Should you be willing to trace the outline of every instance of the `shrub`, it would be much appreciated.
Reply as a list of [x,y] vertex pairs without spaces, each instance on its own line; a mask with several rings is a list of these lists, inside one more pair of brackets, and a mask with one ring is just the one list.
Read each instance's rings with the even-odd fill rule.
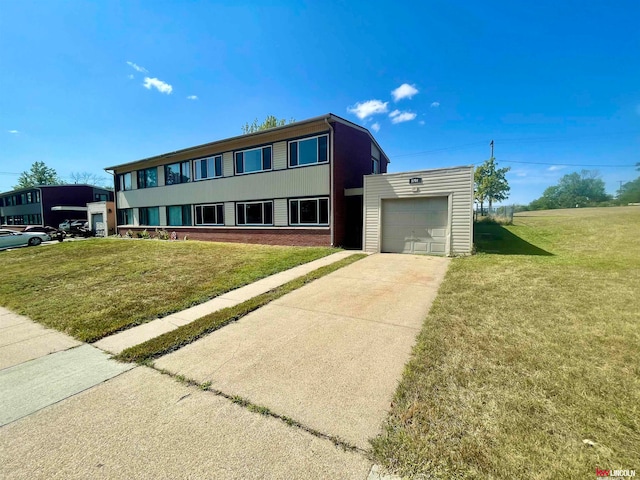
[[161,230],[156,229],[156,238],[162,240],[169,240],[170,236],[170,235],[165,229],[161,229]]

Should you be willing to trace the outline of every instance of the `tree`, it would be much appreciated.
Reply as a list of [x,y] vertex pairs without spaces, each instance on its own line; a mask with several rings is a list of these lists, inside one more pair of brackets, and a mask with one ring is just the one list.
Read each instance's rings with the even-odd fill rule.
[[494,156],[476,168],[474,175],[475,191],[474,195],[476,200],[480,203],[481,211],[481,215],[484,214],[483,207],[485,201],[488,201],[490,211],[494,201],[502,201],[507,199],[510,188],[506,179],[506,173],[511,169],[508,167],[498,169]]
[[84,184],[98,186],[102,186],[107,184],[107,179],[104,177],[93,173],[87,172],[72,172],[70,176],[72,184]]
[[[286,125],[287,121],[283,119],[278,120],[275,116],[269,114],[261,124],[258,123],[257,117],[251,124],[247,123],[241,127],[243,134],[253,133],[259,131]],[[295,122],[295,119],[291,118],[288,123],[291,123]]]
[[640,176],[634,180],[626,183],[622,185],[619,192],[618,199],[621,205],[625,205],[629,203],[640,203]]
[[593,206],[605,201],[611,200],[611,196],[606,194],[604,181],[600,179],[597,171],[582,170],[580,173],[575,172],[563,176],[557,185],[548,187],[543,193],[542,197],[531,202],[530,207],[533,210],[582,207],[587,206]]
[[25,171],[21,173],[18,179],[18,184],[13,187],[15,189],[26,188],[39,185],[59,185],[64,183],[58,176],[56,171],[53,168],[47,167],[45,163],[40,161],[36,161],[32,165],[29,171]]

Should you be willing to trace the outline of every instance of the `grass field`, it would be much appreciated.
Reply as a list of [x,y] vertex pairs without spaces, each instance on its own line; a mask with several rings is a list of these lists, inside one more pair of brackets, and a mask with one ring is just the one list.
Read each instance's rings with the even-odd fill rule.
[[513,226],[479,225],[476,229],[478,255],[454,260],[425,323],[397,391],[383,434],[372,441],[374,460],[395,471],[407,475],[425,474],[422,478],[576,479],[595,478],[595,469],[640,469],[640,207],[609,208],[528,212],[515,217]]
[[27,316],[43,324],[67,333],[83,341],[94,341],[109,334],[189,307],[256,280],[326,255],[336,250],[328,248],[290,247],[202,242],[174,242],[151,240],[95,239],[1,252],[3,275],[0,281],[0,305]]

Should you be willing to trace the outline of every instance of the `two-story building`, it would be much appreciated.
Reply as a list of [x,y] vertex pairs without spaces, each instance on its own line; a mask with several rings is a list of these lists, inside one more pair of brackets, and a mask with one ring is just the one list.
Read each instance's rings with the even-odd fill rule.
[[[366,248],[372,251],[396,251],[414,253],[463,254],[471,252],[473,167],[414,172],[408,177],[386,174],[389,159],[367,129],[332,114],[328,114],[275,128],[225,139],[107,168],[114,173],[116,194],[117,230],[122,234],[131,231],[166,229],[181,238],[268,244],[340,246],[350,248]],[[365,184],[365,179],[381,178],[382,182]]]
[[329,114],[288,125],[226,139],[107,168],[115,173],[117,220],[120,233],[145,229],[164,228],[193,239],[296,245],[340,245],[360,247],[362,239],[362,191],[364,175],[386,172],[388,158],[368,130],[334,115]]
[[0,222],[3,226],[20,227],[35,225],[58,227],[59,224],[67,219],[87,219],[87,203],[99,201],[113,201],[114,192],[108,189],[88,185],[72,184],[70,185],[43,185],[19,189],[0,194]]

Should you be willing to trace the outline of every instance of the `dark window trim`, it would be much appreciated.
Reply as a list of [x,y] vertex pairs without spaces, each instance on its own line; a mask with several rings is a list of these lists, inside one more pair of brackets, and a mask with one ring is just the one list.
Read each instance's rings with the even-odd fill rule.
[[[246,227],[252,228],[253,227],[274,227],[274,218],[275,214],[274,209],[274,199],[267,199],[263,200],[254,200],[242,201],[234,202],[235,226],[243,228]],[[264,221],[264,203],[271,203],[271,223],[267,223],[253,224],[246,223],[246,205],[249,204],[259,204],[257,203],[263,204],[262,213],[263,219]],[[242,205],[240,204],[245,205],[244,212],[245,219],[245,223],[240,224],[238,221],[238,205]]]
[[[225,212],[225,202],[217,202],[219,203],[198,204],[194,204],[193,208],[195,216],[194,215],[193,224],[195,226],[214,226],[216,227],[225,226],[225,218],[224,220]],[[198,214],[197,211],[198,207],[217,207],[222,205],[222,223],[213,223],[215,224],[207,223],[197,223]],[[217,218],[217,212],[216,215]]]
[[[163,165],[164,173],[164,186],[168,186],[184,184],[193,182],[192,171],[192,164],[190,160],[184,160],[175,162],[168,163]],[[183,166],[186,162],[187,166],[188,164],[187,169],[189,177],[187,181],[182,181],[175,183],[167,183],[167,167],[178,164],[180,165],[180,175],[181,177],[185,176],[183,172]]]
[[[331,146],[330,139],[330,135],[329,131],[324,133],[304,136],[293,139],[288,139],[286,147],[287,163],[287,168],[299,168],[324,165],[330,164],[330,157],[331,159],[330,150]],[[302,164],[291,165],[291,143],[298,142],[315,138],[326,137],[327,137],[327,160],[321,162],[319,161],[314,163]],[[319,150],[317,153],[319,154]]]
[[[307,196],[305,197],[293,197],[287,198],[287,218],[288,226],[293,227],[326,227],[330,226],[331,218],[331,200],[330,196]],[[298,221],[298,223],[291,223],[291,203],[294,201],[308,201],[310,200],[327,200],[328,219],[327,223],[301,223]],[[318,207],[318,220],[320,216],[319,207]],[[299,221],[299,206],[298,208],[298,219]]]
[[[269,172],[273,171],[273,161],[274,153],[273,142],[257,146],[232,151],[232,158],[233,162],[234,176],[247,175],[251,174]],[[260,149],[261,153],[261,161],[262,169],[249,172],[238,172],[236,155],[239,153],[243,153],[247,152]],[[271,149],[270,168],[264,170],[264,148],[268,148],[267,147]],[[244,166],[244,154],[243,156],[243,168]]]

